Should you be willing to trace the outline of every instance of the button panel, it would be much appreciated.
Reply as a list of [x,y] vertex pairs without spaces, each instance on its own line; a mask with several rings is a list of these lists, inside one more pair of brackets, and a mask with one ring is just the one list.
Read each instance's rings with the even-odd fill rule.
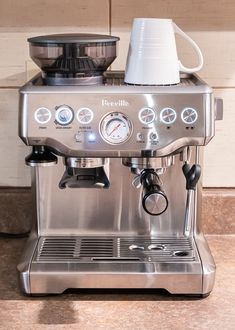
[[[202,145],[205,140],[206,129],[205,131],[206,120],[213,117],[213,103],[209,109],[211,116],[207,114],[205,107],[209,105],[209,101],[205,102],[204,96],[181,94],[168,95],[159,94],[155,95],[135,94],[91,93],[57,93],[50,97],[45,94],[43,107],[40,107],[35,98],[30,106],[32,113],[33,121],[29,121],[29,133],[32,143],[44,144],[50,142],[50,146],[64,154],[83,155],[94,157],[101,154],[112,157],[118,157],[135,155],[140,158],[143,150],[159,150],[158,156],[164,153],[171,153],[185,145]],[[41,108],[46,108],[46,110],[37,110]]]

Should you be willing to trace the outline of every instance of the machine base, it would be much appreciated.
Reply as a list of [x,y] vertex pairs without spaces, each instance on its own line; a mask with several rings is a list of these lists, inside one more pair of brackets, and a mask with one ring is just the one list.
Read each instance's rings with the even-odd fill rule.
[[[173,294],[182,294],[205,295],[209,294],[213,285],[215,268],[214,264],[207,265],[203,264],[203,259],[211,261],[211,256],[205,240],[203,241],[201,236],[198,242],[194,238],[178,237],[154,237],[138,236],[134,237],[92,236],[81,237],[73,236],[68,237],[52,236],[50,237],[30,238],[21,262],[18,266],[20,277],[21,286],[24,293],[33,295],[46,294],[59,294],[69,289],[75,288],[80,289],[88,288],[97,289],[103,288],[110,289],[164,289]],[[203,258],[200,254],[201,249],[203,253]],[[205,259],[205,253],[209,254]]]

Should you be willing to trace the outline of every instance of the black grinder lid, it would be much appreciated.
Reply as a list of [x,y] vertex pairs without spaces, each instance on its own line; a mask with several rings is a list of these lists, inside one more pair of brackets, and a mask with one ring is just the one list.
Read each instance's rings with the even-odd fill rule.
[[51,44],[57,45],[66,44],[83,44],[100,43],[115,42],[119,40],[120,40],[120,38],[115,36],[105,35],[95,34],[79,33],[77,34],[58,34],[41,36],[33,37],[28,39],[28,42],[34,45],[39,45],[41,46]]

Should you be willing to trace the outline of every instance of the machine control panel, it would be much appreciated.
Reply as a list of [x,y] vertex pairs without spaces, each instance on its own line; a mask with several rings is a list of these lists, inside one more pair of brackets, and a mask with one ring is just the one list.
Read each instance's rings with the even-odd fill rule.
[[[82,153],[92,155],[96,153],[113,156],[130,155],[141,156],[143,150],[157,150],[159,155],[170,153],[186,145],[204,145],[208,134],[213,137],[213,127],[207,132],[208,126],[207,122],[211,121],[213,108],[210,95],[199,95],[195,94],[175,95],[117,94],[89,94],[75,93],[61,94],[54,94],[53,98],[45,97],[38,98],[32,93],[28,107],[31,113],[28,120],[28,144],[35,144],[48,145],[58,150],[62,153],[77,154]],[[39,100],[47,101],[40,107]]]

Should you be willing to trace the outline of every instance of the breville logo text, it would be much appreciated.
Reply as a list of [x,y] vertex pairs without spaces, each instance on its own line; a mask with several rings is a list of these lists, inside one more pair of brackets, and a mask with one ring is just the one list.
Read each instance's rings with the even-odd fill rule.
[[105,99],[102,99],[102,106],[113,107],[125,107],[129,106],[129,102],[125,100],[121,99],[122,100],[113,101],[109,101]]

